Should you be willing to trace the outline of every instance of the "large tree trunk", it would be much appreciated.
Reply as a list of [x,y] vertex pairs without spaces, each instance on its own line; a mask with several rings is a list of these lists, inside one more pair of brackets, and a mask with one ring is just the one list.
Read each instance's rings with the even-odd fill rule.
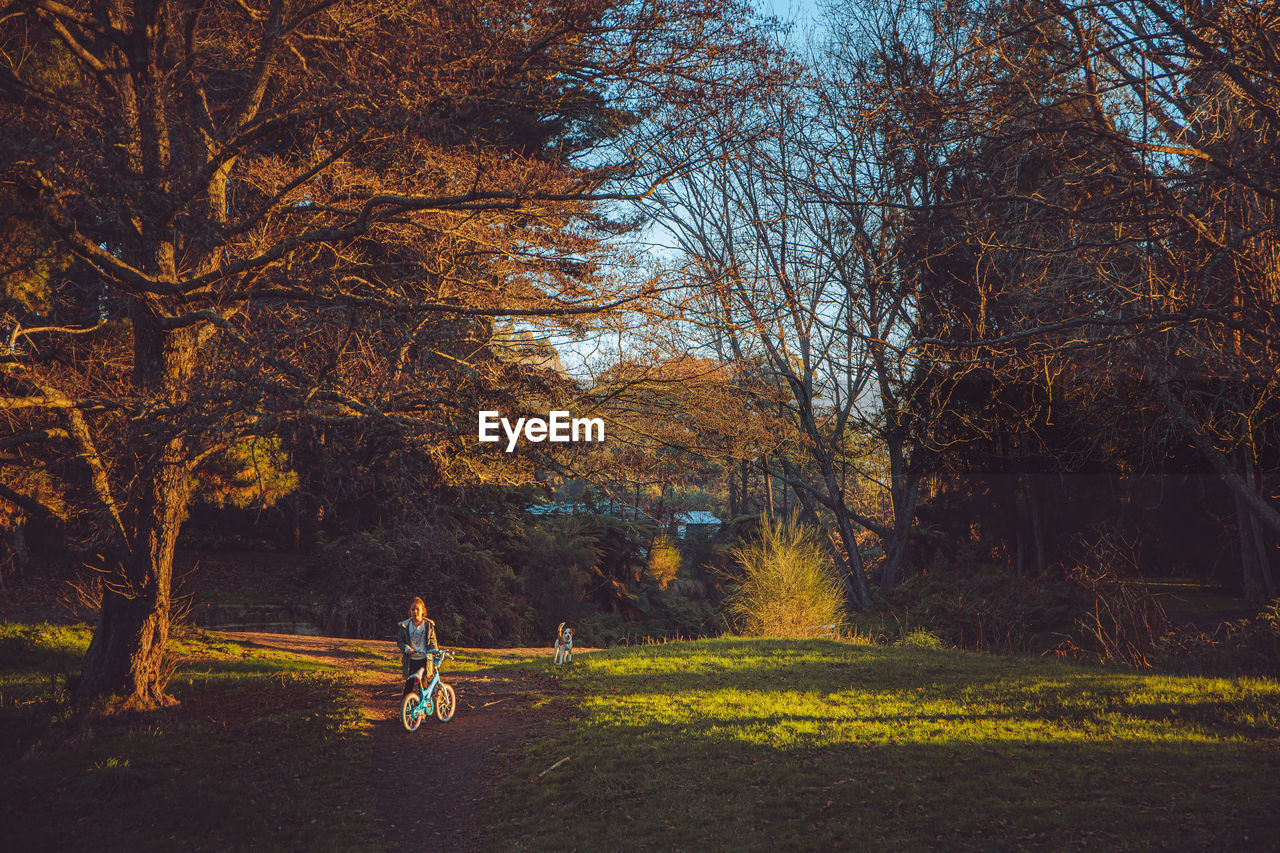
[[1280,537],[1280,514],[1255,487],[1252,461],[1245,455],[1242,474],[1228,454],[1217,447],[1175,395],[1166,379],[1159,387],[1164,408],[1188,435],[1234,499],[1239,528],[1244,594],[1250,604],[1261,605],[1274,591],[1268,555],[1259,547],[1264,527],[1274,537]]
[[128,552],[112,566],[105,581],[99,622],[84,663],[78,695],[83,701],[107,694],[122,696],[128,705],[145,706],[164,701],[163,658],[170,627],[172,570],[177,537],[190,494],[189,467],[184,460],[181,440],[173,440],[164,451],[145,488],[134,525],[134,539]]
[[[189,398],[199,334],[195,327],[165,331],[150,315],[135,311],[135,386],[156,404],[170,407],[174,417],[165,420],[169,435],[139,434],[131,436],[131,446],[136,462],[122,518],[125,541],[109,558],[98,625],[86,656],[76,698],[82,705],[107,694],[122,697],[127,705],[142,707],[164,702],[165,674],[163,660],[170,629],[173,558],[180,526],[186,515],[191,489],[192,456],[178,414]],[[146,421],[153,430],[158,421]]]
[[1034,547],[1035,567],[1035,575],[1042,578],[1047,571],[1046,551],[1045,547],[1044,510],[1040,483],[1043,475],[1033,474],[1028,481],[1028,500],[1030,509]]
[[1280,511],[1268,503],[1234,467],[1226,453],[1216,447],[1193,417],[1176,397],[1166,381],[1160,384],[1159,388],[1164,408],[1188,435],[1224,485],[1248,510],[1255,520],[1275,536],[1280,537]]
[[842,500],[834,501],[825,496],[818,494],[817,490],[804,484],[799,472],[784,458],[780,458],[779,462],[802,509],[802,518],[817,530],[824,528],[820,521],[815,500],[821,500],[836,518],[836,534],[844,550],[842,555],[839,546],[835,548],[835,558],[839,575],[849,602],[856,609],[863,610],[871,603],[865,568],[855,537],[852,520]]
[[[1250,513],[1247,521],[1248,545],[1252,547],[1257,566],[1261,597],[1259,606],[1276,597],[1277,591],[1271,569],[1271,558],[1262,531],[1255,514]],[[1245,472],[1251,491],[1258,493],[1263,492],[1262,483],[1266,481],[1261,477],[1250,456],[1245,454]]]
[[895,514],[892,539],[886,543],[886,557],[881,582],[881,591],[888,592],[893,590],[905,580],[910,554],[910,539],[918,500],[919,476],[913,474],[904,494],[894,494]]
[[[892,523],[884,542],[885,558],[880,580],[880,591],[888,592],[896,588],[905,578],[909,563],[912,530],[916,514],[920,485],[925,467],[922,448],[917,446],[908,461],[908,442],[912,432],[909,413],[904,410],[903,387],[896,387],[889,381],[893,373],[883,348],[878,348],[873,358],[880,395],[886,421],[883,436],[890,463],[890,495],[893,513]],[[905,388],[915,386],[915,374]]]
[[910,552],[910,540],[917,507],[921,474],[917,471],[908,471],[901,442],[896,439],[890,442],[892,504],[894,512],[892,536],[885,544],[886,557],[881,578],[881,590],[887,592],[897,587],[905,578]]
[[1250,516],[1249,525],[1252,536],[1252,541],[1257,557],[1265,602],[1277,597],[1277,590],[1271,565],[1270,553],[1265,544],[1262,532],[1255,517]]
[[1239,496],[1233,496],[1236,508],[1237,530],[1240,549],[1242,586],[1244,597],[1249,604],[1256,607],[1262,605],[1267,599],[1252,528],[1253,524],[1252,516],[1244,502]]
[[853,600],[857,609],[864,610],[871,604],[871,595],[865,566],[863,562],[850,515],[840,499],[834,509],[841,537],[845,547],[846,554],[844,576],[850,579],[846,586],[853,590]]

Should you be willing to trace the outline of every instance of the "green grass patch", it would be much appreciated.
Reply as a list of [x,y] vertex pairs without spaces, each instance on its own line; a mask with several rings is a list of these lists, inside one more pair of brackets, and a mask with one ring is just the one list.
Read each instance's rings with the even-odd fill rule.
[[721,639],[594,652],[557,671],[572,720],[532,746],[518,773],[504,781],[486,807],[494,849],[560,850],[1017,849],[1129,848],[1268,849],[1280,832],[1272,781],[1280,769],[1280,686],[1272,681],[1186,678],[1073,666],[1049,660],[991,656],[911,644],[890,647],[831,642]]
[[482,650],[455,651],[455,658],[451,660],[445,660],[442,665],[443,669],[450,672],[472,674],[481,672],[495,666],[499,666],[506,662],[502,656]]
[[1140,582],[1170,614],[1183,617],[1197,616],[1226,618],[1248,612],[1250,608],[1242,596],[1228,594],[1219,586],[1194,579],[1180,578],[1146,578]]
[[189,850],[268,849],[376,850],[381,846],[369,790],[352,768],[367,766],[367,743],[356,698],[345,676],[298,657],[251,648],[197,632],[175,639],[171,651],[183,660],[168,689],[181,702],[172,708],[81,721],[73,719],[66,706],[65,675],[77,672],[90,635],[88,627],[0,624],[0,733],[0,833],[8,849]]

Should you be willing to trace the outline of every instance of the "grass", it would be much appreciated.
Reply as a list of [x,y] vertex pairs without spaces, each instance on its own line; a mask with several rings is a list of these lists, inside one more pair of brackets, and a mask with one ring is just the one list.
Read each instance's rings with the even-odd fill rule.
[[172,708],[98,719],[89,728],[71,719],[65,701],[65,675],[77,672],[90,635],[88,627],[6,624],[0,626],[0,829],[7,850],[267,849],[368,850],[380,847],[368,788],[352,780],[352,768],[367,766],[367,747],[355,698],[342,676],[301,658],[258,650],[199,634],[177,639],[173,650],[185,659],[168,688],[182,703]]
[[1170,615],[1183,618],[1194,617],[1225,619],[1246,614],[1251,610],[1244,598],[1227,594],[1221,587],[1199,580],[1187,578],[1145,578],[1141,582]]
[[831,642],[724,639],[593,652],[559,673],[572,719],[529,750],[519,772],[503,782],[486,806],[494,850],[589,850],[1032,849],[1274,849],[1280,822],[1273,782],[1280,770],[1280,685],[1270,681],[1170,677],[907,645],[877,646]]
[[[552,667],[545,658],[518,664],[501,652],[464,651],[447,669],[520,684],[525,672],[554,687],[532,705],[548,724],[535,742],[523,743],[479,815],[492,850],[848,850],[1274,849],[1280,826],[1273,781],[1280,770],[1280,684],[1266,680],[1173,677],[954,651],[920,638],[892,647],[816,640],[709,640],[580,653],[570,667]],[[370,761],[354,698],[343,678],[306,660],[196,633],[174,643],[185,660],[170,688],[183,702],[174,708],[98,720],[87,730],[65,712],[65,675],[76,672],[90,635],[86,627],[0,624],[0,834],[6,849],[377,850],[381,844],[362,771]],[[354,655],[380,658],[372,649],[355,647]]]

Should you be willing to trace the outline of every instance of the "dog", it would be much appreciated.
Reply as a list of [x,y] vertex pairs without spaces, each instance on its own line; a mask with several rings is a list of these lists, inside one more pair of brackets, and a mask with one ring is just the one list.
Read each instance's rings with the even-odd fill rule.
[[573,636],[574,630],[563,622],[561,622],[557,630],[557,634],[554,646],[555,658],[555,664],[572,663],[572,658]]

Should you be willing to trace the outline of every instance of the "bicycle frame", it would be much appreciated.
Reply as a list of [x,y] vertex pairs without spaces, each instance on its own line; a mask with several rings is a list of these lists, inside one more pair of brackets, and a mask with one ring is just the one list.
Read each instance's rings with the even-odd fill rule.
[[422,682],[422,677],[425,672],[425,665],[409,676],[409,682],[416,682],[415,686],[411,687],[410,692],[415,692],[419,694],[420,698],[419,704],[415,707],[415,712],[419,711],[428,716],[434,712],[434,702],[432,698],[441,680],[438,660],[435,673],[424,689]]

